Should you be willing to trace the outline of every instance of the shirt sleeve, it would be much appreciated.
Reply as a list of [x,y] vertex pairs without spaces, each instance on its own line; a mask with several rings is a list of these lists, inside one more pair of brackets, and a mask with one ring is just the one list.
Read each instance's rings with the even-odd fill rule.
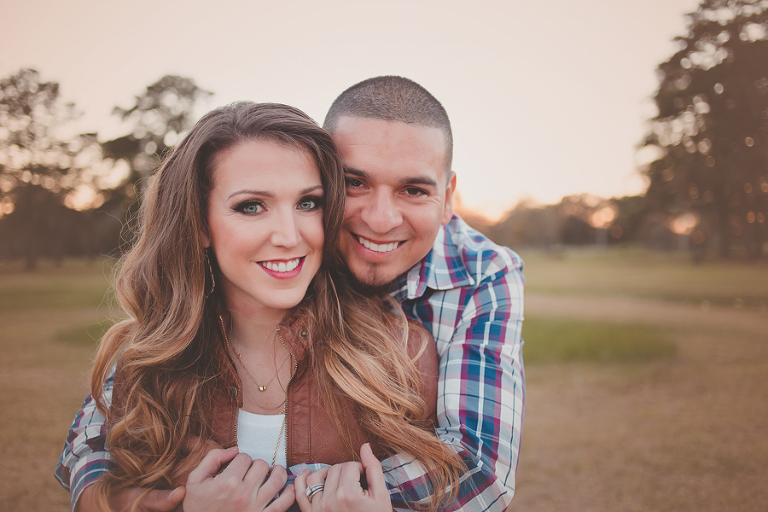
[[[106,417],[97,409],[95,400],[89,395],[78,412],[71,426],[54,474],[56,478],[63,487],[70,491],[71,501],[71,510],[75,511],[75,506],[84,489],[95,482],[109,471],[110,465],[110,457],[106,447]],[[114,381],[114,367],[105,384],[105,400],[110,403]]]
[[[522,356],[523,286],[522,261],[514,259],[518,264],[482,277],[477,288],[462,291],[464,309],[459,319],[450,342],[439,348],[440,362],[438,390],[438,434],[441,440],[457,451],[469,469],[462,477],[457,500],[443,509],[500,512],[505,510],[512,498],[515,488],[515,474],[518,463],[524,411],[525,385]],[[423,471],[414,463],[398,454],[383,462],[394,502],[413,502],[427,498],[431,492]]]

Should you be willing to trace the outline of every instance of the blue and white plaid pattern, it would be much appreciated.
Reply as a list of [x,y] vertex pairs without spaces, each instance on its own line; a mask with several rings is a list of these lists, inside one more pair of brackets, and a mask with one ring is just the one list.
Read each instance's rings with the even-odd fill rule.
[[[438,433],[441,439],[455,448],[470,470],[463,476],[457,500],[445,509],[497,512],[505,511],[514,493],[516,468],[518,463],[524,408],[525,392],[522,353],[523,289],[522,260],[511,250],[498,246],[454,216],[450,223],[441,229],[430,253],[400,281],[392,295],[402,304],[407,315],[424,324],[434,337],[440,359],[438,391]],[[71,490],[73,508],[83,489],[108,471],[109,455],[104,451],[105,431],[104,419],[89,396],[73,423],[56,471],[56,477],[64,487]],[[431,491],[423,469],[407,457],[396,455],[382,461],[394,508],[403,509],[430,496]],[[288,472],[298,474],[308,465],[300,465]],[[111,391],[111,380],[106,388]]]
[[[404,277],[393,295],[402,305],[407,315],[422,323],[434,335],[440,360],[438,390],[438,434],[445,443],[455,445],[470,469],[462,481],[458,499],[448,510],[503,511],[509,503],[514,492],[523,420],[525,391],[522,353],[523,287],[522,260],[511,250],[498,246],[454,216],[450,223],[441,230],[430,253]],[[401,474],[396,479],[400,491],[407,489],[412,499],[423,499],[427,486],[407,483],[420,481],[418,470],[412,472],[410,480],[405,480]],[[385,461],[385,467],[396,467],[407,462],[395,456]]]

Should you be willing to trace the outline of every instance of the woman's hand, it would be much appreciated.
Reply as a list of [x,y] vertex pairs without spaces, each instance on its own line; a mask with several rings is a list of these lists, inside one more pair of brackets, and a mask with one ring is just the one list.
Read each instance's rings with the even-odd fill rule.
[[[308,469],[297,477],[295,483],[296,501],[303,512],[386,512],[392,512],[392,507],[381,465],[372,452],[370,446],[366,443],[360,449],[361,463],[351,462],[335,465],[310,474]],[[306,493],[306,488],[319,483],[324,483],[323,490],[313,495],[311,502]],[[360,481],[362,473],[366,476],[368,488],[364,490]]]
[[[237,446],[225,450],[219,449],[210,450],[196,469],[191,472],[187,481],[186,490],[183,506],[184,512],[238,512],[242,511],[255,512],[285,512],[294,501],[293,486],[288,486],[277,499],[272,500],[285,484],[287,477],[285,469],[280,466],[273,467],[270,473],[268,463],[260,459],[252,460],[247,454],[238,453]],[[228,463],[226,467],[220,471],[221,467]]]

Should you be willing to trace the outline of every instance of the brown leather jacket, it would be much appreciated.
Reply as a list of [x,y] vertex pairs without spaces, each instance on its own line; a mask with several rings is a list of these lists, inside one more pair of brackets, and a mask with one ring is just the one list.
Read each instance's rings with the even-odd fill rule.
[[[281,335],[296,364],[288,389],[286,429],[286,458],[289,467],[301,463],[318,463],[335,464],[351,460],[365,442],[370,443],[374,452],[380,459],[387,455],[379,449],[377,442],[361,429],[351,410],[342,410],[341,423],[348,426],[354,454],[349,452],[320,398],[318,387],[310,365],[307,359],[309,346],[312,342],[312,335],[305,329],[301,319],[289,318],[280,323]],[[214,356],[220,365],[222,377],[217,380],[209,418],[213,429],[213,441],[226,448],[237,444],[237,424],[238,410],[243,407],[242,383],[222,338],[217,336]],[[430,341],[416,363],[423,379],[423,394],[426,405],[424,419],[434,422],[436,418],[438,363],[435,343]],[[124,414],[124,397],[121,392],[120,379],[120,365],[117,366],[110,424]],[[427,332],[420,323],[410,321],[409,328],[408,353],[414,358],[420,349],[415,331]]]

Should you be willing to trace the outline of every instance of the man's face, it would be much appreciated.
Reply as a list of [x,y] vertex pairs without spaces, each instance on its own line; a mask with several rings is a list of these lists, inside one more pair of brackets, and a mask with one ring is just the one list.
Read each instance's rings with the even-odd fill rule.
[[455,187],[455,175],[446,181],[445,160],[446,143],[442,131],[437,128],[376,119],[342,116],[338,121],[333,138],[338,147],[345,170],[347,200],[340,241],[340,249],[350,270],[361,283],[370,286],[384,286],[406,272],[430,251],[441,225],[448,223],[452,215],[452,194]]

